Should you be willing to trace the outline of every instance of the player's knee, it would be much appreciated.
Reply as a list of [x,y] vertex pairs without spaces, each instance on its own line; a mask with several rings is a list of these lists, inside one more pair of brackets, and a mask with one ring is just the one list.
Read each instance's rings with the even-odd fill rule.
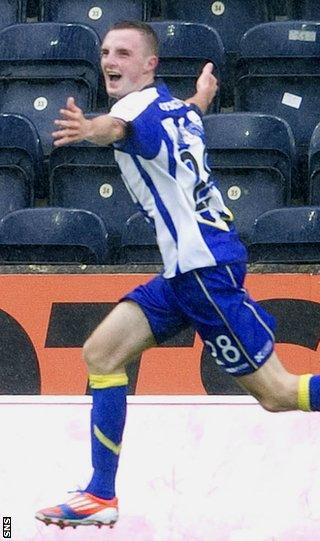
[[101,373],[102,370],[104,374],[111,373],[115,368],[110,360],[108,355],[99,346],[93,337],[89,337],[86,341],[83,347],[83,357],[88,367],[88,371],[92,374],[97,373]]

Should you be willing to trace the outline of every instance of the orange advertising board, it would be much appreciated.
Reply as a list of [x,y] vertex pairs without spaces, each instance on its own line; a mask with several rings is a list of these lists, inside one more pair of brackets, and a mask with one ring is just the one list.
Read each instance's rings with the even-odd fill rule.
[[[0,341],[0,394],[21,394],[70,395],[85,394],[87,389],[87,371],[81,356],[81,346],[92,330],[110,310],[120,297],[137,285],[150,280],[151,274],[18,274],[14,275],[4,274],[0,276],[0,324],[2,331]],[[285,366],[294,373],[320,372],[320,276],[305,274],[248,274],[246,284],[250,294],[276,316],[278,321],[276,348]],[[130,394],[147,395],[164,394],[168,395],[237,394],[242,393],[229,375],[223,374],[203,347],[200,337],[191,330],[180,335],[169,343],[147,351],[131,365],[129,372]]]

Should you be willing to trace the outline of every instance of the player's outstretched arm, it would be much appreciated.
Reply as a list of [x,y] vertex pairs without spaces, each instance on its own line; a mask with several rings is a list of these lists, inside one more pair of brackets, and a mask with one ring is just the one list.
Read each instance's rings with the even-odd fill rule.
[[203,113],[205,113],[208,107],[214,98],[217,92],[218,88],[218,82],[216,78],[213,73],[213,64],[209,61],[204,67],[197,81],[196,86],[196,93],[191,97],[185,100],[186,103],[191,103],[195,104],[200,108]]
[[98,116],[92,119],[86,119],[81,109],[76,104],[74,98],[69,97],[67,101],[66,108],[60,110],[61,119],[56,119],[54,123],[59,129],[52,133],[55,148],[68,144],[85,140],[102,145],[107,145],[121,139],[125,136],[126,125],[123,121],[113,118],[106,114]]

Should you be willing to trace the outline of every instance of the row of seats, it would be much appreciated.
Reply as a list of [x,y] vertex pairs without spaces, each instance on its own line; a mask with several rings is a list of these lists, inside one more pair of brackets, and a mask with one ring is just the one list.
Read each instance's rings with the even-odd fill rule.
[[[40,21],[63,22],[79,22],[91,26],[102,39],[108,27],[115,21],[123,18],[132,19],[152,20],[156,13],[161,20],[172,20],[204,24],[209,26],[220,34],[226,53],[226,67],[222,89],[222,103],[227,106],[233,105],[233,91],[235,63],[240,53],[240,44],[242,36],[252,27],[262,23],[276,20],[280,16],[292,19],[318,20],[320,9],[316,0],[284,0],[276,2],[275,0],[260,0],[256,2],[249,0],[225,0],[221,1],[199,0],[195,3],[182,0],[169,0],[158,2],[154,2],[146,0],[101,0],[94,5],[91,0],[82,0],[78,3],[71,0],[43,0],[39,2],[38,17]],[[160,8],[155,10],[155,4],[160,4]]]
[[[150,2],[143,0],[98,0],[96,3],[91,0],[79,0],[75,2],[72,0],[42,0],[31,8],[33,13],[40,21],[61,22],[67,23],[72,22],[77,22],[91,26],[97,33],[102,38],[109,26],[118,20],[123,19],[147,20],[151,14],[151,6]],[[29,0],[0,0],[0,28],[8,25],[22,22],[26,23],[29,10]]]
[[[0,264],[84,264],[111,265],[109,264],[142,265],[161,264],[161,257],[157,246],[153,229],[140,214],[133,215],[124,226],[119,249],[115,252],[106,227],[102,219],[94,213],[85,210],[55,207],[30,208],[13,211],[0,219]],[[320,264],[320,206],[306,206],[275,209],[261,214],[255,221],[251,238],[248,244],[249,263]]]
[[[315,206],[289,207],[270,210],[258,216],[254,222],[250,238],[246,244],[248,249],[249,263],[254,264],[271,264],[320,264],[320,205]],[[154,233],[152,229],[140,214],[135,214],[127,222],[124,228],[121,241],[121,248],[119,262],[127,264],[161,264],[161,257],[155,241]]]
[[[88,242],[92,232],[104,239],[99,261],[126,262],[128,256],[149,261],[159,261],[159,253],[155,245],[154,232],[139,214],[124,186],[111,147],[102,147],[85,142],[54,149],[49,158],[49,189],[48,206],[44,208],[34,208],[39,177],[43,178],[44,161],[41,143],[34,125],[25,116],[10,114],[0,114],[0,216],[2,225],[18,245],[30,235],[37,246],[49,244],[50,235],[57,235],[57,239],[76,246],[75,235]],[[286,122],[274,116],[252,113],[219,113],[204,117],[209,163],[227,205],[235,214],[237,227],[242,239],[251,245],[259,228],[256,223],[262,216],[275,212],[289,212],[292,217],[296,211],[307,217],[308,207],[293,206],[291,187],[295,180],[296,158],[294,139],[290,128]],[[320,123],[313,134],[309,151],[310,205],[320,208]],[[41,253],[40,248],[28,253],[30,260],[34,257],[38,258]],[[11,249],[5,257],[16,257]],[[90,220],[94,221],[92,227],[87,224]],[[75,247],[70,254],[75,258]],[[77,257],[84,256],[80,250]],[[69,230],[73,240],[71,244]],[[21,254],[20,247],[16,255]],[[137,242],[139,246],[137,257]]]
[[[52,148],[52,136],[53,122],[69,95],[73,95],[81,108],[87,112],[98,111],[99,85],[102,81],[99,65],[100,42],[95,31],[83,25],[59,23],[32,23],[12,25],[0,30],[0,112],[17,113],[27,116],[35,125],[41,138],[44,154],[48,156]],[[319,121],[320,115],[320,101],[318,89],[320,49],[318,35],[319,23],[290,21],[261,24],[252,28],[241,39],[240,54],[235,73],[235,110],[276,115],[287,121],[293,132],[296,143],[299,169],[304,173],[307,163],[307,154],[312,133]],[[151,22],[160,39],[160,63],[158,73],[168,84],[173,94],[183,98],[192,95],[199,72],[206,61],[212,60],[218,78],[223,80],[224,66],[224,48],[218,33],[209,26],[181,22]],[[219,93],[209,108],[209,114],[221,111]],[[108,106],[105,94],[103,111]]]
[[317,0],[293,0],[275,1],[259,0],[255,2],[251,0],[225,0],[221,1],[199,0],[195,3],[178,0],[99,0],[95,3],[90,0],[79,0],[75,2],[71,0],[28,0],[17,0],[11,1],[1,0],[1,15],[4,19],[3,25],[26,20],[26,15],[32,8],[32,15],[41,21],[62,22],[79,22],[93,27],[102,38],[107,28],[114,22],[120,19],[134,19],[149,20],[154,17],[165,19],[173,19],[207,24],[217,30],[223,38],[228,53],[237,52],[241,37],[250,27],[265,22],[276,20],[279,16],[289,19],[311,19],[316,20],[320,18],[320,8]]
[[[254,2],[250,0],[228,0],[211,2],[213,0],[198,0],[197,4],[180,0],[166,0],[166,2],[160,2],[160,9],[155,9],[153,0],[99,0],[95,3],[90,0],[82,0],[75,2],[71,0],[40,0],[39,2],[23,0],[0,0],[0,27],[19,22],[26,22],[28,12],[32,3],[32,13],[39,21],[54,22],[80,23],[91,26],[102,40],[108,27],[115,22],[121,19],[151,20],[155,14],[161,18],[207,24],[218,31],[222,37],[228,54],[237,53],[242,35],[250,28],[258,24],[276,19],[281,2],[261,0]],[[290,0],[285,2],[286,6],[285,13],[288,19],[318,19],[320,15],[320,9],[317,0]]]
[[[250,235],[250,230],[256,216],[269,209],[294,204],[298,183],[296,147],[292,131],[285,121],[275,116],[258,113],[218,113],[205,116],[204,120],[209,164],[219,181],[219,187],[227,204],[237,217],[237,225],[241,235],[246,240]],[[120,224],[132,214],[134,208],[121,180],[111,147],[96,146],[86,142],[53,149],[48,158],[47,169],[48,179],[45,173],[45,163],[41,143],[35,128],[29,120],[20,115],[2,114],[0,118],[0,163],[3,173],[14,175],[8,167],[19,167],[19,176],[24,167],[25,186],[24,193],[31,194],[26,205],[30,207],[43,189],[48,195],[49,205],[82,206],[103,216],[112,213],[114,225],[119,220]],[[320,205],[320,124],[314,129],[309,150],[309,168],[305,189],[306,197],[305,204]],[[25,141],[29,141],[25,153],[30,159],[24,158],[24,164],[28,163],[28,171],[22,164],[21,153]],[[0,205],[0,216],[5,212],[8,206],[4,196]],[[11,180],[10,187],[15,191],[15,183]],[[115,231],[121,229],[115,225]],[[19,179],[18,186],[23,185]]]

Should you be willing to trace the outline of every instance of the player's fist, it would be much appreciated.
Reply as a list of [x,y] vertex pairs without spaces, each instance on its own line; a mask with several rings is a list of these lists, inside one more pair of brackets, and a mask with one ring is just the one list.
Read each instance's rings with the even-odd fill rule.
[[213,64],[209,61],[203,68],[201,73],[197,80],[196,87],[197,91],[201,94],[206,94],[209,104],[213,100],[217,92],[218,88],[218,82],[217,78],[213,75]]

